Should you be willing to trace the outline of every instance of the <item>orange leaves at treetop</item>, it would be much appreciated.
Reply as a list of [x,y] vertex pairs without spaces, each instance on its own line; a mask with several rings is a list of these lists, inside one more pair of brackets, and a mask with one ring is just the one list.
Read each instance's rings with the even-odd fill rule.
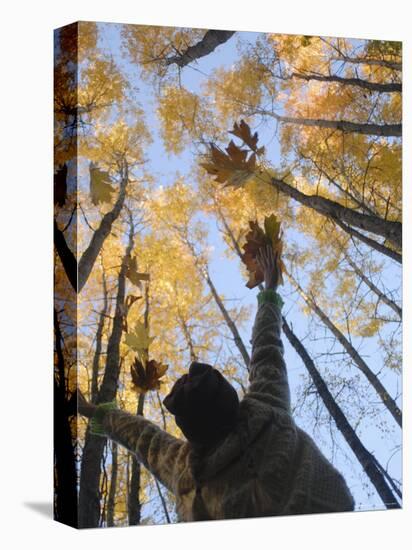
[[278,284],[283,284],[283,280],[282,273],[285,269],[281,256],[282,252],[282,236],[280,228],[280,223],[274,214],[264,218],[264,230],[260,227],[257,221],[249,221],[250,230],[246,237],[246,242],[243,248],[242,260],[248,269],[249,275],[249,279],[246,286],[252,289],[264,281],[264,276],[256,260],[256,255],[259,249],[269,244],[272,246],[277,258],[278,274]]
[[243,184],[252,177],[256,169],[256,158],[264,153],[264,147],[257,148],[258,136],[257,132],[252,135],[250,128],[244,120],[241,120],[240,124],[235,123],[233,129],[230,133],[241,139],[248,149],[243,149],[237,145],[231,140],[225,152],[211,142],[210,147],[210,155],[208,161],[200,164],[208,173],[214,176],[216,181],[220,183],[224,183],[228,186],[231,185],[238,186]]
[[136,358],[131,366],[131,376],[134,389],[141,394],[151,390],[159,389],[162,382],[160,379],[166,372],[168,368],[168,365],[163,364],[153,359],[147,361],[145,365],[136,356]]

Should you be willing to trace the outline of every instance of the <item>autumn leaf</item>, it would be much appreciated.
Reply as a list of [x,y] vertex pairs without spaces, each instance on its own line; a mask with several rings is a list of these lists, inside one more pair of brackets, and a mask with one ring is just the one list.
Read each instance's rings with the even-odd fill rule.
[[141,394],[151,390],[159,389],[162,382],[160,379],[166,372],[169,366],[152,359],[147,361],[145,365],[136,357],[131,367],[131,376],[134,389]]
[[54,175],[54,204],[60,206],[60,207],[64,206],[67,196],[67,165],[63,163],[63,166],[58,168],[57,172]]
[[258,138],[258,133],[256,132],[252,135],[249,125],[242,119],[239,124],[235,122],[234,125],[233,130],[228,133],[234,135],[240,139],[255,153],[259,156],[263,154],[265,150],[265,147],[257,148]]
[[137,258],[133,256],[128,263],[128,267],[126,272],[126,276],[130,281],[131,283],[140,288],[141,288],[141,281],[149,281],[151,276],[147,273],[142,273],[137,271]]
[[231,185],[238,186],[242,185],[253,176],[256,166],[256,155],[254,153],[247,159],[248,152],[240,148],[231,141],[226,149],[226,153],[212,143],[210,146],[210,155],[208,161],[200,164],[208,173],[214,176],[216,181],[220,183],[226,183],[226,187]]
[[111,180],[109,174],[101,169],[92,162],[89,167],[90,177],[90,194],[92,202],[96,206],[100,203],[110,203],[112,199],[112,194],[116,191],[111,184]]
[[137,322],[133,331],[126,334],[125,340],[125,344],[129,347],[135,351],[140,352],[147,350],[154,339],[154,337],[150,337],[148,328],[141,322]]
[[249,279],[246,285],[249,288],[253,288],[264,282],[264,275],[259,266],[256,260],[256,255],[258,250],[270,244],[277,255],[278,261],[278,284],[283,284],[283,280],[282,273],[285,269],[281,256],[282,252],[282,235],[280,229],[280,223],[274,214],[264,218],[264,230],[260,227],[257,221],[249,221],[250,230],[246,236],[246,242],[243,248],[242,260],[249,272]]
[[254,175],[256,168],[256,161],[257,157],[264,153],[264,147],[257,148],[258,138],[257,131],[252,135],[250,128],[243,119],[240,124],[235,123],[233,129],[230,133],[241,139],[250,150],[244,149],[237,145],[231,140],[229,144],[225,149],[226,153],[214,144],[210,144],[210,153],[208,161],[200,164],[207,172],[215,177],[215,181],[226,184],[226,186],[240,186],[244,184]]

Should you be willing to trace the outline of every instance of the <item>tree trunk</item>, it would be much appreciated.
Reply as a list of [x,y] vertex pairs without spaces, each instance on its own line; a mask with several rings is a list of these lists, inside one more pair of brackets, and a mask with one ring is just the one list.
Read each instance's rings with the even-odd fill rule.
[[[90,434],[88,428],[86,435],[82,458],[80,477],[79,512],[79,527],[84,528],[98,527],[100,515],[100,468],[105,442],[104,438]],[[118,278],[118,286],[113,324],[107,347],[106,365],[103,379],[98,394],[96,404],[115,400],[120,369],[120,346],[124,309],[126,276],[134,241],[134,228],[131,222],[129,237],[129,242],[121,266]]]
[[395,62],[384,60],[368,58],[363,58],[351,57],[342,55],[338,57],[332,57],[331,60],[334,61],[342,61],[353,64],[364,64],[385,67],[393,70],[400,71],[402,70],[402,63]]
[[369,237],[350,226],[344,223],[337,218],[330,216],[333,221],[345,232],[352,237],[354,237],[367,245],[377,251],[396,261],[398,263],[402,264],[402,255]]
[[[132,455],[132,464],[130,481],[128,495],[128,515],[129,525],[136,525],[140,524],[141,518],[141,512],[142,506],[140,498],[141,478],[141,465],[138,461],[135,455]],[[149,329],[149,311],[150,307],[149,296],[149,283],[146,283],[145,290],[145,300],[144,323],[145,328]],[[140,392],[138,399],[136,414],[143,416],[144,412],[145,394]],[[149,355],[149,351],[148,347],[145,351],[146,358],[148,359]]]
[[69,419],[70,413],[66,395],[66,377],[64,357],[62,343],[63,339],[56,310],[54,310],[55,350],[57,362],[57,371],[54,375],[54,419],[53,423],[54,437],[54,475],[55,479],[54,510],[54,518],[58,521],[77,528],[77,515],[78,509],[76,463],[74,441]]
[[118,197],[112,210],[104,215],[97,230],[94,233],[88,246],[77,264],[75,256],[68,246],[63,233],[58,227],[56,221],[54,221],[54,242],[69,281],[76,292],[80,292],[86,283],[98,255],[106,238],[110,234],[113,224],[119,216],[125,201],[128,178],[127,168],[126,166],[125,174],[122,178]]
[[324,128],[335,130],[338,130],[344,133],[356,133],[366,135],[371,135],[383,137],[402,137],[402,124],[381,124],[383,125],[368,123],[358,123],[342,120],[310,119],[302,117],[292,117],[279,115],[273,112],[262,109],[257,109],[256,113],[273,117],[279,122],[288,124],[292,124],[304,126]]
[[402,414],[394,399],[389,394],[377,376],[369,367],[357,351],[349,341],[316,303],[313,297],[308,296],[294,279],[292,276],[288,275],[288,277],[295,286],[309,307],[313,310],[341,344],[351,358],[358,369],[363,373],[378,395],[383,403],[399,426],[402,427]]
[[190,353],[190,358],[192,362],[198,360],[197,354],[196,354],[194,345],[191,333],[189,328],[185,320],[181,314],[179,310],[178,312],[178,320],[184,334],[185,339]]
[[112,465],[111,472],[110,485],[107,506],[107,526],[109,527],[114,526],[114,518],[115,506],[116,502],[115,500],[117,479],[118,469],[118,445],[114,442],[112,442]]
[[58,227],[56,220],[54,220],[54,244],[59,256],[65,272],[70,283],[75,292],[77,292],[77,275],[78,277],[77,269],[78,267],[75,255],[73,253],[67,243],[63,233]]
[[235,323],[232,319],[217,291],[211,278],[207,268],[200,263],[193,245],[185,238],[180,237],[191,253],[199,273],[204,279],[208,285],[216,304],[218,307],[227,325],[233,336],[235,344],[237,347],[244,361],[247,370],[249,371],[250,359],[249,354],[245,346]]
[[[128,515],[129,525],[136,525],[140,524],[141,518],[141,512],[142,506],[140,498],[141,478],[141,465],[133,454],[132,457],[132,461],[130,482],[128,496]],[[143,415],[144,409],[145,394],[141,393],[139,396],[136,415]]]
[[343,85],[349,85],[359,87],[371,91],[376,91],[382,93],[402,92],[402,84],[394,82],[388,83],[384,83],[372,82],[357,78],[346,78],[335,75],[321,75],[309,73],[310,74],[304,74],[294,73],[290,76],[294,78],[310,81],[312,80],[324,82],[336,82]]
[[299,156],[305,160],[310,161],[316,168],[322,176],[323,176],[344,195],[346,195],[348,198],[362,209],[364,213],[366,213],[372,216],[379,217],[379,215],[376,210],[373,209],[370,204],[365,204],[364,198],[346,177],[347,184],[347,188],[344,188],[341,184],[337,182],[335,178],[328,174],[323,167],[319,165],[317,161],[311,157],[307,156],[300,151],[299,152]]
[[217,305],[227,325],[233,336],[234,341],[243,359],[246,366],[247,370],[249,370],[250,364],[250,357],[234,321],[232,319],[224,304],[217,291],[213,283],[207,270],[203,275],[209,287]]
[[170,57],[165,60],[167,65],[175,64],[182,68],[192,62],[211,53],[220,45],[228,41],[235,32],[234,31],[208,30],[200,41],[189,47],[184,51],[176,55]]
[[104,215],[97,230],[95,231],[87,248],[83,253],[79,261],[78,270],[78,292],[80,292],[86,283],[98,255],[105,240],[109,235],[113,225],[119,216],[124,204],[128,182],[128,174],[127,165],[125,165],[125,172],[122,176],[119,194],[115,204],[112,210]]
[[102,338],[104,329],[105,321],[105,317],[107,316],[108,308],[108,293],[105,274],[103,269],[102,278],[103,276],[103,307],[100,313],[99,318],[98,325],[96,333],[96,340],[95,351],[93,359],[92,370],[91,398],[91,402],[95,403],[97,398],[98,392],[98,379],[100,362],[100,358],[102,350]]
[[338,203],[324,197],[317,195],[307,195],[296,188],[277,178],[272,178],[271,183],[277,190],[287,195],[302,204],[316,211],[321,214],[346,223],[364,230],[381,236],[390,241],[401,250],[402,248],[402,224],[399,222],[384,220],[376,216],[368,215],[346,207]]
[[379,464],[375,457],[365,448],[341,409],[334,399],[327,386],[305,348],[289,326],[285,318],[283,318],[283,329],[286,336],[293,347],[301,358],[313,381],[317,390],[325,405],[329,413],[334,420],[338,429],[341,433],[352,450],[380,497],[386,508],[390,509],[401,508],[391,489],[388,485],[382,472],[383,468]]

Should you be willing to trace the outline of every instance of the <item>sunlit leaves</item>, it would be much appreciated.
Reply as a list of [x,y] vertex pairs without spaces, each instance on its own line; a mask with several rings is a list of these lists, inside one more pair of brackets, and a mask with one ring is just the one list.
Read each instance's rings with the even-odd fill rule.
[[185,147],[190,146],[193,136],[201,130],[202,120],[206,115],[205,110],[200,97],[186,89],[173,86],[168,86],[163,91],[159,101],[157,112],[161,123],[161,132],[165,147],[168,152],[178,154],[182,152]]

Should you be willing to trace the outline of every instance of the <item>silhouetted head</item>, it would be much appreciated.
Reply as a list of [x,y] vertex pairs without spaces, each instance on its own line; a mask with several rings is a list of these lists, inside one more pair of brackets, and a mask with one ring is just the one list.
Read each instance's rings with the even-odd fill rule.
[[233,428],[237,420],[239,405],[239,401],[236,391],[233,387],[220,372],[209,365],[204,363],[193,362],[190,366],[188,373],[184,375],[176,381],[170,393],[165,398],[163,402],[165,406],[175,417],[176,423],[193,447],[199,450],[210,448],[226,436]]

